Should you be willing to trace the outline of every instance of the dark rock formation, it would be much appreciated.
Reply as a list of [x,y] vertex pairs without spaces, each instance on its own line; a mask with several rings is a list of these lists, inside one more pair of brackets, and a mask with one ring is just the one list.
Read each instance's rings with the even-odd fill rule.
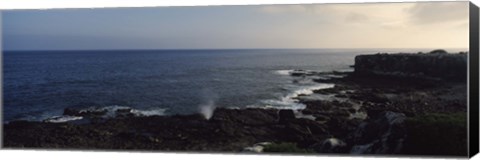
[[90,109],[85,109],[69,108],[65,108],[64,111],[63,115],[68,116],[77,116],[94,117],[100,117],[106,115],[108,111],[107,110],[102,108]]
[[295,116],[293,110],[280,110],[279,113],[279,121],[280,123],[284,123],[292,119],[295,119]]
[[432,51],[431,50],[430,54],[446,54],[449,53],[445,50],[441,49],[437,49]]
[[[280,125],[279,120],[279,111],[267,109],[229,109],[217,108],[211,119],[207,121],[201,114],[162,116],[148,116],[144,117],[132,116],[109,117],[101,121],[92,121],[88,123],[78,124],[72,121],[59,123],[21,121],[14,121],[4,124],[4,147],[11,148],[61,148],[90,149],[131,149],[150,150],[217,151],[242,151],[244,147],[260,142],[296,142],[299,146],[306,147],[319,142],[328,137],[325,126],[318,122],[307,119],[288,118]],[[79,113],[69,109],[73,113]]]
[[387,111],[382,113],[377,117],[367,122],[363,122],[356,130],[353,135],[353,143],[356,144],[351,151],[352,153],[373,154],[391,154],[400,153],[402,148],[403,142],[406,136],[406,130],[404,124],[406,117],[403,113],[399,113]]
[[386,54],[364,55],[355,56],[355,73],[358,75],[383,75],[399,77],[433,78],[438,78],[461,81],[466,80],[467,72],[467,54],[446,54],[440,51],[436,51],[430,54]]

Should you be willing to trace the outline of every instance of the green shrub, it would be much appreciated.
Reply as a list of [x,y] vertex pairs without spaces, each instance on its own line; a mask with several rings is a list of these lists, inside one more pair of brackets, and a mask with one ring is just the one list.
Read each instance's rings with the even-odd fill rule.
[[263,151],[266,152],[270,152],[287,153],[310,153],[314,152],[312,150],[302,149],[297,147],[295,143],[273,143],[269,145],[266,145]]
[[405,153],[410,154],[442,155],[452,155],[463,156],[467,155],[467,120],[466,113],[458,113],[446,114],[435,113],[406,119],[407,137],[404,148]]

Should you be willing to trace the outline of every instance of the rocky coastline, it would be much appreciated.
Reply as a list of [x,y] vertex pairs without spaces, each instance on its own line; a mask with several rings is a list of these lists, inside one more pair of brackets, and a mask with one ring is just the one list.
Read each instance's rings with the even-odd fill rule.
[[[466,66],[465,53],[431,53],[429,54],[386,54],[362,55],[355,57],[354,72],[321,72],[302,70],[293,70],[289,75],[300,79],[308,77],[319,83],[329,83],[336,84],[333,88],[314,90],[312,95],[299,95],[296,99],[307,107],[302,110],[252,108],[238,109],[217,108],[209,119],[200,114],[187,115],[145,116],[135,116],[130,108],[116,109],[111,117],[105,118],[107,111],[101,109],[88,111],[69,108],[65,109],[64,116],[71,117],[72,121],[58,123],[57,119],[50,119],[43,122],[23,121],[12,121],[3,125],[3,148],[79,149],[162,151],[248,152],[319,154],[324,153],[347,154],[365,154],[434,155],[467,156],[467,136],[466,123],[467,101]],[[334,75],[329,78],[315,78],[325,74]]]

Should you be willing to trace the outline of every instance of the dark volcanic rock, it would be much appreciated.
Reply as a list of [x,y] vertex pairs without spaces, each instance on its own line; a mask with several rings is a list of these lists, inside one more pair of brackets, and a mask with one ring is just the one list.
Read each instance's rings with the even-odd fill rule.
[[80,116],[80,109],[70,108],[65,108],[63,114],[63,115],[76,116]]
[[295,119],[295,116],[293,110],[280,110],[278,114],[279,116],[279,121],[280,123],[284,123],[293,120],[291,119]]
[[350,98],[360,100],[365,100],[369,102],[379,103],[383,103],[388,102],[388,98],[384,95],[382,94],[378,94],[370,92],[360,92],[356,94],[350,96]]
[[103,116],[107,114],[108,110],[102,108],[94,109],[83,109],[69,108],[65,108],[64,111],[63,115],[74,116],[94,117],[98,117]]
[[441,49],[438,49],[434,50],[428,53],[433,54],[447,54],[449,53],[445,50]]
[[[162,116],[134,117],[113,117],[97,123],[76,124],[68,123],[52,123],[21,121],[13,121],[4,125],[5,133],[4,146],[8,148],[16,148],[20,147],[33,148],[41,147],[46,148],[105,149],[180,150],[197,151],[201,150],[216,151],[241,151],[245,147],[260,142],[296,142],[299,146],[306,147],[319,142],[328,136],[326,126],[316,121],[306,119],[286,118],[283,125],[278,123],[279,110],[261,109],[228,109],[218,108],[211,119],[207,121],[201,114]],[[288,114],[289,111],[282,111]]]
[[316,117],[316,119],[314,120],[319,121],[326,121],[330,120],[330,117],[322,115],[317,115],[319,114],[315,115]]
[[336,135],[336,137],[345,137],[355,130],[362,121],[363,120],[357,119],[349,119],[338,117],[331,117],[331,119],[325,124],[328,126],[328,130],[332,135]]
[[220,108],[215,110],[213,116],[212,115],[211,121],[227,121],[232,122],[249,125],[262,125],[275,124],[279,121],[278,120],[277,110],[261,109],[226,109]]
[[453,80],[462,81],[466,79],[467,71],[467,54],[376,54],[374,55],[360,55],[355,57],[355,74],[364,75],[369,75],[373,74],[378,75],[384,75],[400,77],[413,77],[430,78],[435,77]]
[[386,154],[399,153],[402,148],[403,142],[406,136],[406,129],[404,123],[406,117],[403,113],[399,113],[387,111],[382,113],[375,119],[371,119],[370,121],[361,123],[360,125],[353,134],[353,143],[356,144],[351,151],[353,153]]
[[293,119],[285,124],[283,130],[281,130],[281,134],[279,135],[284,141],[293,142],[297,143],[299,146],[304,147],[310,146],[321,141],[322,140],[328,137],[327,128],[327,126],[323,124],[313,120],[305,119]]

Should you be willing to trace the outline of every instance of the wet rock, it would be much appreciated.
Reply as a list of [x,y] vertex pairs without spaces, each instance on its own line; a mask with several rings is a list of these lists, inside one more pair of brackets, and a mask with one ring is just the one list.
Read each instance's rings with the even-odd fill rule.
[[294,123],[301,125],[302,125],[307,128],[308,131],[309,129],[309,133],[317,135],[327,134],[326,125],[323,124],[313,120],[305,119],[296,119],[295,118]]
[[249,125],[261,125],[276,124],[278,119],[277,113],[278,111],[277,110],[261,109],[227,109],[220,108],[216,109],[211,119],[213,121],[226,121],[235,123],[239,123]]
[[80,114],[80,109],[72,108],[65,108],[63,114],[64,115],[75,116],[79,116]]
[[124,108],[120,109],[117,109],[116,112],[118,114],[127,114],[132,112],[132,109],[130,108]]
[[331,78],[315,78],[311,80],[318,83],[332,83],[336,82],[337,79]]
[[295,119],[295,115],[293,111],[294,110],[280,110],[278,111],[279,119],[279,123],[285,123],[292,120],[293,119]]
[[389,101],[389,100],[385,95],[381,94],[376,94],[369,92],[365,92],[361,93],[358,93],[350,96],[350,98],[358,100],[361,100],[376,103],[385,103]]
[[135,115],[135,114],[131,112],[134,111],[130,108],[123,108],[121,109],[117,109],[115,112],[115,116],[118,117],[134,117]]
[[373,118],[375,119],[379,117],[382,112],[384,112],[384,109],[367,109],[367,115],[369,118]]
[[363,120],[357,119],[349,119],[345,117],[331,117],[331,118],[326,124],[328,127],[328,131],[332,134],[337,136],[338,137],[345,137],[355,130],[362,121]]
[[349,111],[347,112],[351,113],[355,113],[357,111],[355,109],[351,108],[347,110]]
[[69,108],[65,108],[64,111],[63,115],[72,116],[92,117],[98,117],[103,116],[107,114],[108,110],[100,108],[96,109],[90,108],[92,109],[83,109]]
[[330,120],[330,117],[322,115],[315,115],[316,118],[315,121],[326,121]]

